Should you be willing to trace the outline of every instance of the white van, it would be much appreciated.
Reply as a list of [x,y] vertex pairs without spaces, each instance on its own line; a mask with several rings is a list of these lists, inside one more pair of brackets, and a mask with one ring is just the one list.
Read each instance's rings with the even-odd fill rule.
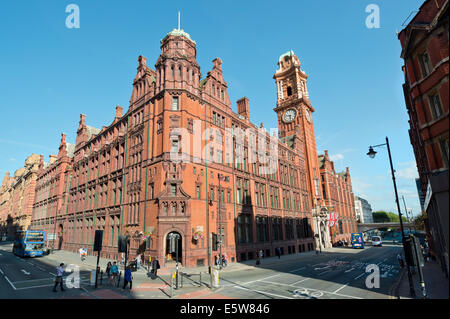
[[380,236],[373,236],[372,239],[372,246],[380,246],[381,248],[382,244],[382,241]]

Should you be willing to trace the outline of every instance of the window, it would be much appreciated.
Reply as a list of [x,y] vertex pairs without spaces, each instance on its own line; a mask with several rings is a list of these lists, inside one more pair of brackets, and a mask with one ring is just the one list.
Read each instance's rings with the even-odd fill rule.
[[419,59],[423,77],[426,77],[431,71],[431,66],[428,54],[426,52],[420,55],[419,54]]
[[438,118],[443,114],[439,96],[440,95],[436,94],[429,97],[430,105],[433,116],[433,119],[437,119]]
[[177,193],[176,188],[176,184],[171,184],[171,194],[172,196],[176,196]]
[[292,94],[292,89],[289,85],[289,87],[287,87],[287,92],[288,96],[291,96]]
[[173,111],[177,111],[179,108],[179,97],[173,97],[172,100],[172,109]]
[[171,152],[179,152],[179,145],[178,140],[172,140],[172,143]]
[[200,186],[196,186],[196,198],[199,199],[200,199]]

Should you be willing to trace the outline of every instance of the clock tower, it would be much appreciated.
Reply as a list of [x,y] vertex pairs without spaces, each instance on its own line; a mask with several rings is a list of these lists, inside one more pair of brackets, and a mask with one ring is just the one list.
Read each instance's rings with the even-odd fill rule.
[[310,103],[307,87],[307,74],[300,68],[301,64],[297,56],[291,50],[280,56],[278,63],[279,68],[276,72],[273,78],[275,79],[277,88],[277,104],[274,110],[278,116],[278,124],[279,136],[281,139],[292,138],[296,135],[301,134],[297,137],[302,141],[308,175],[308,183],[311,193],[311,208],[315,208],[322,204],[322,195],[320,179],[320,170],[315,139],[312,115],[315,110]]

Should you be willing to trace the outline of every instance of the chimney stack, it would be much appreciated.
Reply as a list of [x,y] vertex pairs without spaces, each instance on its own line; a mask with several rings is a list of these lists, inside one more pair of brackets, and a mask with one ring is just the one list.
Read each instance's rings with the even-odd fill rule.
[[237,106],[238,114],[243,116],[244,118],[248,120],[249,118],[249,100],[247,97],[243,97],[237,101]]
[[116,107],[115,117],[118,118],[122,117],[123,113],[123,108],[119,105],[117,106]]

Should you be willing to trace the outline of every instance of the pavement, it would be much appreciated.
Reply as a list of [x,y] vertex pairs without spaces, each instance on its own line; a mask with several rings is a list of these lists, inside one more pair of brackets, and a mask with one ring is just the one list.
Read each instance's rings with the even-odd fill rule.
[[[449,279],[445,275],[437,261],[427,261],[422,269],[426,294],[428,299],[449,299]],[[423,297],[419,275],[416,269],[412,277],[416,296],[412,297],[410,294],[410,287],[406,268],[404,268],[397,284],[393,292],[393,298],[400,299],[419,299]]]

